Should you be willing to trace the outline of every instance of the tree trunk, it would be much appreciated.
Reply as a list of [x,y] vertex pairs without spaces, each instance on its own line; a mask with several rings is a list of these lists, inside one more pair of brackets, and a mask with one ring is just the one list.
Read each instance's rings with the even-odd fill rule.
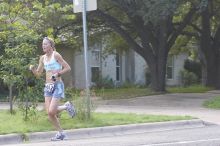
[[10,110],[11,115],[13,112],[13,84],[10,84],[9,87],[9,96]]
[[217,74],[216,72],[217,76],[216,75],[217,78],[216,89],[220,90],[220,56],[219,58],[220,55],[218,54],[216,66],[217,70]]
[[210,16],[208,6],[202,13],[202,31],[200,43],[201,50],[205,56],[206,62],[205,66],[203,66],[205,70],[204,74],[208,76],[207,77],[205,84],[206,86],[215,87],[215,89],[217,84],[216,80],[217,74],[218,76],[217,64],[216,64],[218,60],[217,59],[216,53],[213,45],[212,44],[211,36],[210,21]]
[[207,67],[206,69],[207,65],[207,64],[205,56],[202,50],[201,51],[201,47],[199,47],[198,50],[198,55],[202,68],[202,75],[201,79],[202,85],[204,85],[205,86],[207,82]]
[[160,92],[164,92],[165,90],[165,76],[164,74],[165,70],[163,69],[166,65],[165,63],[161,64],[160,63],[156,63],[154,64],[148,65],[152,67],[149,67],[151,76],[151,88],[155,91]]
[[215,51],[216,60],[215,64],[216,72],[217,70],[216,77],[216,89],[220,89],[220,25],[217,29],[216,34],[215,32],[213,47]]
[[155,55],[154,60],[149,62],[148,60],[151,76],[152,78],[151,83],[152,81],[152,89],[155,91],[161,92],[165,92],[166,80],[166,65],[168,53],[167,47],[167,25],[166,20],[162,20],[160,26],[158,37],[158,48],[154,50],[158,50],[157,54],[156,52]]

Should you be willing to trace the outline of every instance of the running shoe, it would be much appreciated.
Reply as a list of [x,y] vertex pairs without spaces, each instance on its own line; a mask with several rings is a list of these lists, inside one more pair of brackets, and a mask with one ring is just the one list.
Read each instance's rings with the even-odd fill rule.
[[72,118],[76,115],[76,111],[74,105],[69,101],[67,101],[64,105],[67,107],[66,110],[71,118]]
[[66,137],[67,136],[63,133],[58,132],[55,136],[51,138],[51,141],[60,141],[65,139]]

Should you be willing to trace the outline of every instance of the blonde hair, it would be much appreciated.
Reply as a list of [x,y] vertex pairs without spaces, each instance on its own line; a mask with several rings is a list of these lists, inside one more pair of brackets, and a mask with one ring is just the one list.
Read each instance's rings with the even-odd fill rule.
[[56,50],[55,47],[55,43],[53,39],[49,37],[45,37],[44,40],[48,40],[50,43],[51,47],[55,50]]

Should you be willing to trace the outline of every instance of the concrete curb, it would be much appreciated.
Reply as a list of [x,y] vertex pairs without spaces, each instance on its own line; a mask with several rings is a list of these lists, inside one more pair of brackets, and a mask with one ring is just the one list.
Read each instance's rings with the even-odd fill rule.
[[[163,122],[151,123],[135,124],[123,125],[113,126],[101,127],[91,128],[87,128],[68,130],[64,130],[67,134],[69,139],[82,139],[96,137],[103,137],[119,135],[123,135],[131,133],[137,133],[162,131],[178,129],[195,128],[203,127],[209,124],[211,124],[198,119],[193,119],[195,120],[185,120],[179,121]],[[7,144],[15,144],[22,143],[27,140],[29,142],[50,141],[50,138],[55,135],[56,131],[51,131],[47,132],[41,132],[29,133],[24,135],[20,134],[12,134],[4,135],[0,136],[0,145]]]
[[18,143],[22,143],[24,141],[23,138],[22,134],[9,134],[5,135],[1,135],[0,138],[0,145],[9,144]]

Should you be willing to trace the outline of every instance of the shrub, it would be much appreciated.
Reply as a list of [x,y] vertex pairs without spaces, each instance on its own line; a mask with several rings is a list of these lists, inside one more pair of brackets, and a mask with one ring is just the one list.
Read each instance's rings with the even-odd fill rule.
[[145,78],[146,82],[145,80],[146,84],[145,82],[146,86],[150,86],[151,82],[151,76],[150,71],[147,70],[145,74]]
[[192,72],[199,78],[197,79],[201,79],[201,75],[202,71],[201,64],[197,61],[195,61],[187,59],[186,61],[185,59],[184,65],[184,69],[185,69],[190,72]]
[[104,88],[113,88],[114,87],[114,83],[112,79],[108,76],[107,76],[103,78],[101,77],[97,78],[93,86],[94,87],[99,89]]
[[190,72],[186,70],[182,70],[181,69],[180,74],[181,85],[185,87],[188,86],[198,83],[198,77],[192,72]]

